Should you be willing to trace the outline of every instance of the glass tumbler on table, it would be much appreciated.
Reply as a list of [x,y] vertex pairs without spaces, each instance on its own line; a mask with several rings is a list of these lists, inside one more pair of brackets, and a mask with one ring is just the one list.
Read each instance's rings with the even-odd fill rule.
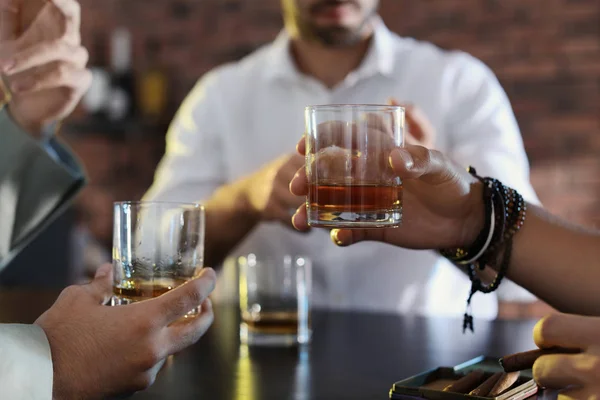
[[306,129],[306,169],[309,186],[307,201],[308,221],[309,225],[317,227],[340,228],[375,228],[396,227],[400,225],[402,220],[402,182],[394,173],[389,163],[391,150],[404,146],[405,114],[404,108],[397,106],[373,105],[323,105],[307,107],[305,111]]
[[[203,206],[196,204],[157,202],[120,202],[114,204],[113,266],[114,270],[114,279],[112,305],[122,305],[157,297],[173,289],[198,275],[203,266],[205,225],[205,214]],[[198,309],[190,310],[189,316],[195,314]]]
[[277,346],[290,346],[309,343],[312,333],[310,312],[311,280],[311,261],[304,257],[287,255],[282,257],[269,256],[262,258],[254,254],[238,258],[240,305],[242,320],[240,327],[240,338],[242,343],[250,345]]

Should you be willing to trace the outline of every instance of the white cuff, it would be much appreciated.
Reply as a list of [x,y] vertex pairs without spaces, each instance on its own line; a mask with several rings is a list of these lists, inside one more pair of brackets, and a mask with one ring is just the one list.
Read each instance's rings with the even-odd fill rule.
[[3,398],[14,400],[52,400],[53,370],[50,347],[44,331],[39,327],[35,325],[9,324],[0,324],[0,392]]

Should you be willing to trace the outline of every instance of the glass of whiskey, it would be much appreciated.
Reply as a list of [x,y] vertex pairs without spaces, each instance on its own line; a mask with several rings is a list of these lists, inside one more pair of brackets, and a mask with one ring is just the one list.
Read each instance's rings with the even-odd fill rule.
[[402,182],[394,173],[389,163],[389,157],[392,150],[404,146],[405,116],[404,108],[397,106],[375,105],[322,105],[307,107],[305,111],[306,135],[306,169],[309,186],[307,200],[308,222],[310,226],[333,228],[387,228],[400,226],[402,221]]
[[[205,208],[198,204],[191,204],[160,202],[116,202],[114,206],[113,259],[114,279],[112,305],[124,305],[157,297],[173,289],[198,275],[203,266],[205,233]],[[197,314],[198,309],[190,310],[189,315]]]
[[312,285],[310,260],[306,257],[286,255],[282,257],[269,256],[259,257],[255,253],[238,258],[239,276],[239,292],[241,317],[240,330],[240,339],[243,344],[263,346],[291,346],[309,344],[312,334],[310,304]]

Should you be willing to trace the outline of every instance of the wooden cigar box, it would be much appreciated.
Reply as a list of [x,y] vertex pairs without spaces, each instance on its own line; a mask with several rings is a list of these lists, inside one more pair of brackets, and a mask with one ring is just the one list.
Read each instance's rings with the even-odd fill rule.
[[537,385],[532,378],[531,370],[521,372],[517,381],[506,391],[495,397],[483,397],[443,391],[445,387],[473,371],[478,370],[483,370],[485,374],[485,379],[502,370],[497,358],[481,356],[454,367],[440,367],[395,383],[390,391],[390,399],[394,400],[399,399],[457,400],[465,399],[496,400],[518,400],[539,398]]

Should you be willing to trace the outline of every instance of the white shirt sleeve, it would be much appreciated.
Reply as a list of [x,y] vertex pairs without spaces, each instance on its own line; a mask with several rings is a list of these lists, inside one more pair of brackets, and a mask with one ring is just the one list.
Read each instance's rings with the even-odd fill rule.
[[45,334],[41,328],[35,325],[7,324],[0,324],[0,397],[13,400],[52,400],[53,370],[50,347]]
[[[529,165],[520,131],[510,103],[506,94],[492,71],[481,62],[463,53],[458,53],[453,60],[462,64],[454,78],[452,90],[455,95],[450,108],[448,125],[450,129],[449,136],[451,141],[448,154],[454,160],[465,166],[473,166],[479,175],[494,177],[506,185],[519,191],[528,202],[539,204],[539,200],[530,182]],[[505,281],[499,288],[497,292],[499,300],[531,302],[536,298],[524,289],[509,281]]]
[[218,125],[220,118],[216,113],[225,112],[219,109],[217,84],[218,74],[211,72],[201,79],[183,103],[170,127],[167,137],[166,152],[158,167],[153,185],[145,195],[145,200],[188,202],[195,202],[204,199],[209,196],[220,186],[225,183],[225,165],[222,159],[224,153]]

